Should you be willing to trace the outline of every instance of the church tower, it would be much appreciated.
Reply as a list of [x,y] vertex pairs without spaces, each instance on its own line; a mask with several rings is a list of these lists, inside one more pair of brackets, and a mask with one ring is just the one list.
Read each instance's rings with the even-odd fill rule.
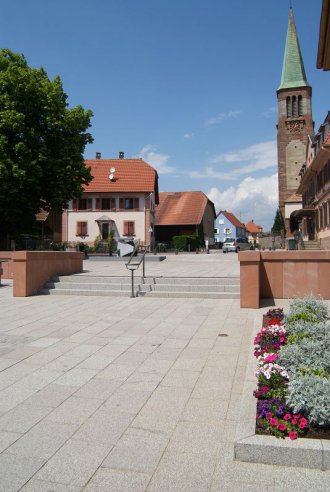
[[[307,135],[314,135],[314,123],[312,117],[312,107],[311,103],[312,89],[307,80],[297,34],[292,8],[290,8],[289,20],[282,72],[281,82],[277,91],[278,105],[278,133],[277,137],[278,151],[279,209],[285,219],[285,201],[296,192],[299,184],[299,172],[306,159]],[[285,224],[287,232],[290,230],[288,217],[286,217]]]

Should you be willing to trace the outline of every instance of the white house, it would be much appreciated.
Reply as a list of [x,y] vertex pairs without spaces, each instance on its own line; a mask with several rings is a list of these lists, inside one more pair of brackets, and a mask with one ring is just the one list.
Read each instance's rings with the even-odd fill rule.
[[97,152],[96,159],[85,161],[85,166],[90,167],[93,180],[85,188],[81,198],[69,201],[68,208],[62,213],[62,241],[69,242],[84,242],[92,246],[96,239],[107,239],[112,230],[115,238],[128,236],[140,240],[141,244],[153,247],[154,239],[154,225],[155,205],[159,203],[158,188],[158,178],[157,171],[141,159],[125,159],[123,153],[119,153],[119,159],[101,159],[101,155]]

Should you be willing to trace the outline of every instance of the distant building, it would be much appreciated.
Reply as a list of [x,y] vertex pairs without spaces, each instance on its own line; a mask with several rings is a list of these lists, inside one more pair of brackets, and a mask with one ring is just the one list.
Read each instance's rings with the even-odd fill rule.
[[246,230],[245,226],[242,222],[237,219],[235,215],[229,212],[224,210],[219,212],[214,222],[214,232],[215,242],[219,243],[223,243],[226,238],[246,238]]
[[211,244],[214,242],[214,233],[213,229],[215,214],[215,210],[213,202],[201,191],[189,191],[185,192],[159,192],[159,204],[156,208],[155,215],[155,237],[157,242],[171,243],[173,236],[182,235],[198,235]]
[[85,188],[81,198],[71,200],[62,215],[62,241],[69,242],[83,242],[93,245],[96,238],[106,241],[112,230],[115,238],[122,237],[130,237],[139,239],[141,243],[152,247],[154,240],[154,223],[155,205],[159,203],[158,186],[158,176],[156,170],[141,159],[125,159],[124,154],[120,153],[120,159],[102,159],[98,152],[96,159],[85,161],[85,165],[91,168],[93,179]]
[[259,225],[255,224],[253,220],[251,220],[245,225],[249,242],[251,242],[258,245],[260,236],[263,232],[263,227]]

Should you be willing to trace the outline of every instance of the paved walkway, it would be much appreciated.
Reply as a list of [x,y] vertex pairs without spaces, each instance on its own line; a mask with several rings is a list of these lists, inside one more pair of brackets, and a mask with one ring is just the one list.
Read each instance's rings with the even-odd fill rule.
[[[261,311],[240,309],[238,300],[119,298],[56,296],[39,296],[27,298],[12,298],[10,281],[5,281],[0,294],[0,491],[49,492],[155,492],[254,491],[262,488],[268,491],[323,491],[329,488],[330,474],[326,472],[234,462],[233,457],[233,443],[246,367],[255,320],[259,323]],[[219,266],[221,271],[237,268],[235,255],[197,255],[188,257],[174,257],[154,267],[163,268],[164,274],[176,270],[214,273]],[[215,262],[224,262],[222,267]]]

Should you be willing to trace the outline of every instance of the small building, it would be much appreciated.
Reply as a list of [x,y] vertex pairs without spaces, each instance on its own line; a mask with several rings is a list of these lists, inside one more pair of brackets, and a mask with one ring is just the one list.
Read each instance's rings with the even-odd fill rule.
[[215,243],[223,243],[226,238],[246,238],[246,230],[245,226],[234,214],[225,210],[219,212],[214,222],[214,227]]
[[85,188],[81,198],[71,200],[62,215],[62,241],[69,242],[84,242],[90,245],[94,244],[95,240],[107,240],[111,232],[115,238],[124,237],[139,239],[141,243],[152,248],[154,240],[154,227],[155,205],[159,203],[158,186],[158,176],[155,169],[141,159],[125,159],[124,154],[120,152],[119,159],[101,159],[101,155],[97,153],[96,159],[86,160],[85,165],[90,168],[93,179]]
[[184,192],[159,192],[159,204],[156,208],[155,215],[155,237],[157,242],[171,243],[173,236],[186,235],[194,235],[202,237],[204,241],[208,241],[212,245],[214,241],[214,234],[213,227],[215,215],[215,210],[213,202],[201,191],[188,191]]
[[252,219],[245,225],[247,233],[248,240],[255,245],[259,244],[259,238],[263,232],[263,227],[254,223],[253,219]]

